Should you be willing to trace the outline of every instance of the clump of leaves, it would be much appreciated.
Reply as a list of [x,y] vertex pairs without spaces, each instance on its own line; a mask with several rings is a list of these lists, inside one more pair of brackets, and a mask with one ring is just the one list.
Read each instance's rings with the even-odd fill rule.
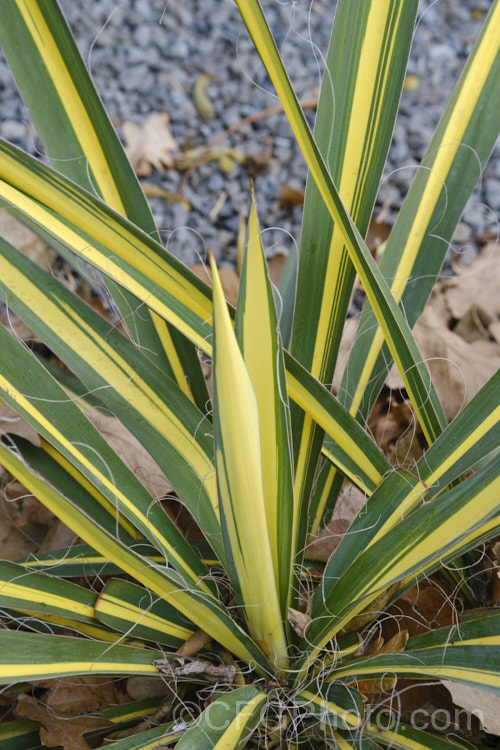
[[[56,279],[39,268],[4,240],[0,241],[0,292],[6,303],[65,365],[65,369],[26,348],[6,326],[0,328],[2,399],[39,433],[39,444],[8,434],[0,445],[1,464],[78,536],[82,543],[19,562],[1,562],[0,682],[7,684],[74,675],[152,676],[167,685],[170,695],[106,710],[99,717],[121,728],[137,724],[123,739],[107,734],[114,748],[187,747],[357,746],[361,739],[380,746],[447,748],[451,741],[387,713],[375,694],[397,690],[397,679],[458,681],[494,692],[500,691],[500,613],[482,609],[466,573],[476,549],[499,531],[498,375],[492,377],[449,426],[411,329],[424,307],[457,222],[498,134],[500,118],[500,2],[495,1],[428,149],[377,267],[364,242],[394,124],[417,8],[417,0],[339,0],[313,137],[306,123],[258,2],[238,0],[239,9],[276,89],[310,168],[297,277],[289,265],[277,295],[270,283],[252,194],[237,310],[226,304],[213,259],[213,290],[162,248],[146,201],[90,81],[56,3],[11,1],[5,6],[0,39],[56,171],[0,141],[0,198],[85,273],[82,260],[101,272],[127,328],[125,336]],[[427,448],[410,472],[391,465],[363,427],[393,360],[396,364]],[[450,625],[410,637],[403,629],[383,643],[371,626],[405,592],[443,568],[455,594],[474,609]],[[198,535],[172,520],[171,506],[120,458],[89,417],[96,408],[112,414],[143,446],[171,485]],[[308,560],[307,543],[330,520],[343,482],[359,487],[367,501],[325,564]],[[329,390],[356,273],[368,297],[337,398]],[[29,748],[35,725],[6,721],[3,738]],[[213,398],[208,394],[199,354],[213,359]],[[92,576],[104,582],[96,591],[69,579]]]

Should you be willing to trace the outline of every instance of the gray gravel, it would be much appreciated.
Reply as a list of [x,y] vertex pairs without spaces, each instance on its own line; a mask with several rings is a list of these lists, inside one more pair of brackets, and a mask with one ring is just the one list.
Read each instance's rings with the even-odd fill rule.
[[[152,112],[169,112],[173,134],[180,144],[205,145],[225,129],[248,115],[277,103],[261,64],[252,47],[232,0],[123,0],[118,5],[115,0],[60,0],[109,114],[118,125],[127,119],[141,124]],[[436,124],[482,23],[477,16],[491,6],[491,0],[426,0],[420,3],[420,16],[407,72],[418,77],[420,88],[403,93],[398,119],[377,206],[386,206],[387,221],[393,222]],[[183,193],[192,206],[191,211],[156,198],[150,201],[166,245],[187,263],[195,262],[211,245],[220,261],[234,262],[239,212],[247,210],[249,177],[247,168],[236,164],[231,175],[222,174],[216,161],[195,171]],[[270,147],[272,157],[267,174],[256,176],[256,189],[265,244],[270,253],[289,246],[300,231],[301,208],[284,210],[279,207],[280,188],[284,182],[303,190],[307,171],[284,115],[274,115],[236,132],[225,143],[249,154],[263,154]],[[263,3],[299,97],[310,97],[320,81],[332,23],[332,0],[267,0]],[[500,209],[500,151],[498,147],[466,209],[455,238],[456,247],[487,231],[496,231]],[[29,134],[28,117],[4,60],[0,58],[1,135],[33,153],[40,147]],[[213,76],[206,91],[217,113],[213,120],[203,121],[196,112],[192,98],[193,87],[201,72]],[[148,179],[175,193],[182,177],[174,170],[161,174],[155,173]]]

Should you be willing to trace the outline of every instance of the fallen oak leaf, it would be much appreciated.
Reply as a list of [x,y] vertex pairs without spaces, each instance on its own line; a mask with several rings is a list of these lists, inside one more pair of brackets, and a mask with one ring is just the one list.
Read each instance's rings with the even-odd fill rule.
[[92,717],[76,717],[57,715],[49,708],[31,696],[20,694],[18,700],[16,711],[19,718],[27,718],[41,723],[40,734],[40,742],[47,747],[62,747],[66,750],[91,750],[90,746],[85,740],[82,734],[100,729],[106,729],[113,725],[111,721]]
[[136,173],[140,176],[149,176],[154,166],[160,172],[174,167],[174,161],[172,153],[180,150],[168,127],[170,120],[167,113],[157,113],[150,116],[141,126],[129,121],[125,121],[122,126],[122,130],[125,143],[125,151]]
[[480,721],[484,730],[489,734],[500,736],[500,697],[482,689],[459,683],[450,681],[444,681],[443,685],[449,690],[454,704],[464,709],[468,712],[476,716]]

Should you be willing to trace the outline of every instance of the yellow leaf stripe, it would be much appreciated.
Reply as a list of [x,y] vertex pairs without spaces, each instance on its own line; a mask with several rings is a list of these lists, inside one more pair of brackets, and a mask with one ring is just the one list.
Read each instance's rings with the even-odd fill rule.
[[[440,524],[437,520],[424,534],[423,528],[429,511],[425,509],[420,510],[418,536],[413,538],[402,536],[395,541],[390,554],[380,555],[377,560],[377,567],[368,574],[364,575],[353,593],[352,603],[348,606],[346,615],[339,615],[329,626],[325,618],[325,627],[318,631],[310,651],[301,664],[301,674],[309,667],[318,653],[333,636],[375,599],[378,593],[389,588],[394,583],[433,566],[437,560],[447,556],[453,552],[453,547],[461,546],[467,534],[467,530],[476,525],[482,529],[490,516],[498,510],[498,497],[500,493],[500,477],[491,472],[492,478],[476,491],[470,490],[471,497],[465,495],[466,489],[464,484],[461,496],[461,502],[456,501],[451,507],[451,498],[446,508],[447,516]],[[347,576],[338,584],[347,586]],[[461,541],[453,545],[449,543],[456,539]],[[312,621],[319,624],[322,618]],[[335,594],[335,586],[332,591],[332,599]],[[461,488],[456,488],[455,492],[460,492]],[[481,518],[487,520],[481,523]]]
[[359,275],[383,332],[392,355],[404,382],[422,428],[429,442],[433,442],[446,425],[444,414],[407,322],[394,300],[387,285],[357,228],[345,208],[317,147],[283,66],[260,6],[256,0],[237,0],[238,6],[280,99],[290,124],[310,170],[311,174],[332,218],[340,229],[354,266]]
[[[391,60],[394,54],[395,40],[394,35],[388,37],[386,30],[389,26],[398,26],[405,11],[405,2],[390,0],[371,0],[362,47],[357,61],[358,73],[353,89],[350,121],[343,156],[341,176],[338,182],[338,191],[346,208],[356,221],[359,210],[359,199],[364,195],[367,167],[373,160],[377,134],[382,113],[375,103],[383,100],[389,82],[388,75],[391,71]],[[343,235],[338,227],[334,224],[323,289],[330,291],[338,287],[338,279],[345,274],[346,257],[342,254],[345,246]],[[310,372],[323,382],[325,345],[335,318],[335,309],[328,305],[322,305],[318,325],[313,358]],[[382,79],[382,69],[386,75]]]
[[85,491],[89,493],[101,506],[109,512],[112,512],[113,516],[118,516],[120,526],[133,538],[139,539],[142,536],[133,524],[129,522],[127,518],[120,513],[117,514],[116,508],[113,507],[108,499],[62,454],[57,450],[46,440],[40,436],[40,445],[46,453],[59,463],[59,465],[79,483]]
[[53,661],[45,662],[37,660],[34,664],[0,664],[0,677],[3,684],[10,681],[17,682],[23,679],[38,679],[42,677],[85,674],[89,673],[96,674],[151,674],[159,677],[158,669],[152,664],[137,664],[133,662],[114,663],[103,660],[64,662],[54,663]]
[[252,189],[250,212],[248,222],[248,236],[242,274],[236,319],[236,334],[256,397],[263,489],[266,519],[275,575],[283,616],[285,619],[291,592],[290,582],[291,560],[291,542],[293,534],[292,448],[291,444],[288,400],[282,350],[274,301],[261,239],[254,194]]
[[141,627],[150,628],[164,634],[172,636],[181,640],[185,640],[192,634],[193,630],[167,620],[163,617],[136,606],[125,600],[112,596],[104,591],[99,597],[96,606],[96,613],[131,622],[130,626],[140,625]]
[[[306,386],[298,381],[291,373],[286,371],[287,385],[292,398],[299,406],[307,412],[309,417],[322,427],[330,437],[342,446],[343,450],[360,466],[362,466],[366,473],[376,486],[382,479],[382,475],[371,463],[367,461],[362,449],[346,430],[342,429],[338,423],[332,419],[331,414],[316,400],[312,399]],[[351,480],[356,486],[360,486],[369,496],[371,489],[346,465],[341,465],[337,457],[332,457],[336,464]]]
[[[204,349],[203,338],[172,309],[154,297],[149,305],[150,290],[127,270],[127,264],[141,273],[146,283],[150,278],[170,295],[186,304],[193,313],[204,321],[211,317],[210,301],[204,294],[156,257],[150,246],[141,240],[138,235],[133,235],[118,223],[110,224],[91,202],[84,208],[70,196],[66,183],[62,189],[53,186],[19,161],[8,156],[4,150],[0,149],[0,173],[12,175],[12,181],[24,188],[20,189],[0,179],[0,191],[3,198],[46,229],[78,256],[86,260],[122,285],[140,299],[148,299],[148,305]],[[27,190],[43,199],[45,206],[22,191]],[[63,216],[84,234],[73,229],[52,211]],[[158,245],[158,250],[164,254],[163,248]]]
[[75,615],[87,618],[94,619],[94,614],[93,607],[85,604],[75,599],[71,599],[66,596],[61,596],[49,591],[43,590],[39,590],[30,586],[16,583],[12,581],[0,581],[0,595],[3,597],[10,597],[18,600],[25,610],[27,601],[40,603],[46,605],[48,609],[51,607],[68,611]]

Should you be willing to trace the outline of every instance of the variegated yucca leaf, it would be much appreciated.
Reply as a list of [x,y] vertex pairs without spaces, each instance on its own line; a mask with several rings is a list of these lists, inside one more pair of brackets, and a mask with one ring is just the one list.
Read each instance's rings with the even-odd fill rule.
[[[500,0],[496,0],[427,153],[378,269],[364,242],[394,125],[417,8],[416,0],[339,0],[313,138],[294,95],[258,0],[236,0],[310,167],[296,292],[292,263],[282,306],[269,281],[252,189],[247,241],[237,311],[227,305],[212,261],[213,292],[161,246],[144,196],[100,102],[56,2],[6,0],[0,36],[47,151],[59,173],[0,140],[0,200],[76,263],[86,262],[102,273],[131,333],[130,341],[68,290],[0,240],[0,292],[6,303],[72,372],[68,373],[31,351],[1,326],[0,397],[40,434],[40,446],[9,434],[0,441],[0,463],[77,535],[79,544],[17,563],[0,563],[0,598],[5,628],[0,631],[0,684],[78,674],[161,676],[154,661],[178,649],[198,629],[212,639],[197,658],[236,666],[234,684],[202,682],[197,714],[112,742],[116,750],[152,750],[159,745],[196,750],[321,743],[341,749],[451,750],[452,742],[369,712],[355,681],[391,676],[424,680],[452,679],[499,693],[499,611],[469,612],[454,626],[411,638],[403,651],[363,656],[361,629],[408,588],[445,565],[457,571],[456,558],[500,533],[498,453],[500,374],[493,378],[449,426],[411,332],[444,256],[445,247],[499,130]],[[394,470],[362,426],[380,385],[383,360],[395,360],[429,446],[412,471]],[[162,499],[149,492],[86,417],[97,408],[111,413],[138,439],[171,483],[204,538],[185,537],[163,509]],[[328,517],[345,477],[366,496],[366,505],[325,565],[304,556],[308,532],[316,532]],[[329,390],[356,271],[369,300],[338,399]],[[152,714],[160,703],[114,708],[109,717],[118,727]],[[214,360],[214,397],[211,403],[201,372],[198,351]],[[95,592],[61,579],[95,576]],[[33,726],[9,727],[10,738],[28,736]],[[131,580],[105,578],[123,573]]]
[[93,609],[98,595],[83,587],[67,581],[62,581],[42,573],[27,571],[20,565],[5,561],[0,561],[0,607],[18,610],[28,610],[43,614],[56,615],[91,624],[97,624]]
[[[362,235],[367,231],[387,154],[402,87],[417,7],[417,0],[378,0],[370,3],[340,3],[335,18],[318,107],[314,137],[344,204]],[[306,187],[291,348],[292,353],[321,383],[331,384],[340,342],[355,276],[355,270],[339,226],[334,223],[314,181],[309,179]],[[324,512],[320,493],[316,490],[310,503],[311,484],[315,473],[322,433],[310,418],[294,409],[294,439],[296,458],[296,493],[314,533]]]
[[[395,748],[399,750],[456,750],[460,747],[464,750],[469,746],[467,742],[461,741],[454,734],[449,738],[439,735],[402,723],[396,719],[391,721],[383,711],[363,723],[361,738],[359,732],[331,731],[332,738],[328,743],[329,747],[341,750],[358,750],[362,741],[364,748],[366,742],[368,750],[375,750],[380,747]],[[429,728],[430,721],[425,728]]]
[[268,699],[265,691],[259,689],[251,684],[216,698],[207,708],[185,734],[181,740],[176,746],[179,750],[223,750],[227,748],[244,748],[256,726],[262,721]]
[[97,750],[106,750],[111,747],[115,750],[156,750],[164,743],[168,743],[175,742],[183,736],[184,730],[178,730],[179,722],[171,722],[168,724],[155,727],[146,731],[142,731],[115,742],[111,745],[107,742]]
[[484,613],[467,615],[459,624],[435,631],[410,639],[404,652],[392,654],[381,654],[353,659],[344,666],[335,671],[335,679],[353,676],[360,679],[370,675],[398,674],[403,678],[410,677],[431,678],[458,681],[500,694],[500,613],[497,609]]
[[147,675],[161,677],[152,661],[163,658],[162,652],[65,636],[46,635],[3,630],[0,633],[0,684],[5,685],[15,682],[83,674],[128,674]]
[[470,471],[478,459],[488,455],[498,444],[500,437],[500,405],[492,410],[492,406],[500,402],[500,373],[496,374],[483,388],[418,462],[411,473],[402,470],[391,472],[368,500],[364,514],[356,518],[341,542],[337,552],[328,563],[322,583],[313,601],[312,614],[317,617],[323,611],[325,597],[331,585],[343,575],[361,553],[399,524],[419,505],[436,497],[453,481]]
[[272,290],[261,240],[254,194],[252,189],[247,242],[241,274],[240,290],[236,314],[235,332],[247,371],[254,390],[257,408],[264,506],[275,577],[281,607],[282,617],[286,621],[289,601],[293,591],[291,584],[292,562],[295,552],[292,546],[296,520],[294,514],[292,439],[283,352]]
[[279,673],[288,666],[287,651],[270,539],[266,511],[266,498],[264,494],[258,408],[255,391],[232,327],[214,260],[212,259],[212,272],[214,289],[214,421],[215,455],[222,527],[228,567],[236,599],[252,636],[263,649]]
[[329,726],[342,729],[354,729],[361,726],[364,712],[362,697],[356,690],[339,682],[323,682],[319,680],[310,684],[305,688],[300,690],[295,697],[297,704],[306,707],[308,711]]
[[[497,1],[492,7],[422,161],[385,247],[380,268],[386,278],[393,279],[391,291],[406,312],[409,323],[413,325],[423,309],[443,262],[456,225],[474,186],[480,177],[500,131],[500,6]],[[369,305],[363,314],[339,394],[341,401],[362,420],[366,418],[390,366],[390,357]]]
[[[64,17],[57,3],[48,3],[37,0],[8,0],[3,7],[3,21],[0,31],[0,41],[50,160],[55,168],[92,193],[97,193],[112,208],[158,239],[156,227],[146,199],[92,82]],[[133,295],[110,279],[108,288],[133,338],[149,359],[173,378],[183,390],[193,398],[200,408],[205,408],[208,394],[195,349],[171,326],[149,310],[144,310]]]
[[192,623],[182,617],[174,607],[160,597],[154,596],[148,590],[123,580],[116,578],[108,582],[98,596],[94,605],[94,615],[97,619],[108,627],[115,629],[135,639],[142,639],[165,645],[171,648],[176,649],[191,636],[195,629]]
[[[206,591],[209,587],[201,580],[208,574],[173,522],[127,466],[120,459],[67,394],[43,368],[40,364],[4,327],[0,325],[0,343],[4,357],[4,365],[0,380],[0,393],[4,401],[10,405],[33,426],[51,444],[69,460],[99,491],[105,499],[105,507],[111,527],[118,511],[140,531],[143,536],[151,541],[182,574],[186,580]],[[89,502],[99,503],[87,493]]]

